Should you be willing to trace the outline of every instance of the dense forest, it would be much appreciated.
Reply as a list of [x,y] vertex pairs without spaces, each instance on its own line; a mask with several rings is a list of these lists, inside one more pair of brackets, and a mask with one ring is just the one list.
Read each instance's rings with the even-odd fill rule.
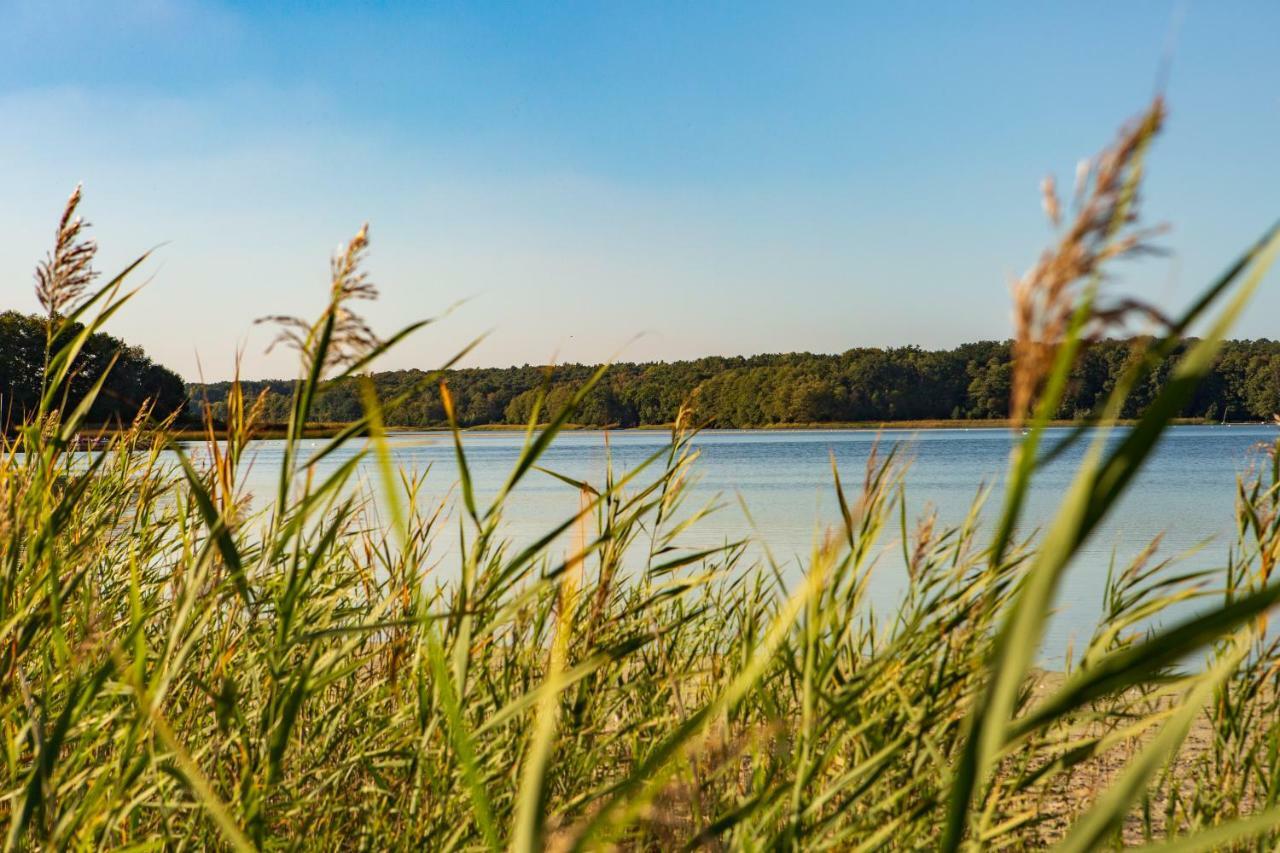
[[[172,371],[154,362],[141,350],[105,333],[95,333],[89,337],[74,364],[65,405],[74,408],[101,377],[114,358],[115,362],[88,413],[88,422],[97,424],[128,423],[134,419],[141,406],[149,401],[154,404],[154,415],[161,417],[183,410],[187,403],[187,389],[181,377]],[[47,318],[7,311],[0,314],[0,419],[6,424],[22,422],[24,413],[35,410],[40,396],[45,363]],[[52,345],[55,352],[67,340],[81,332],[82,326],[75,324],[63,329]]]
[[[671,423],[683,401],[690,400],[700,423],[724,428],[795,424],[938,419],[1006,418],[1010,393],[1011,359],[1009,342],[977,342],[938,352],[912,347],[886,349],[858,348],[836,355],[800,353],[733,357],[709,357],[691,361],[614,364],[573,419],[580,425],[628,427]],[[566,364],[551,369],[535,366],[449,370],[445,375],[462,426],[527,423],[536,396],[546,388],[549,408],[556,409],[595,372],[592,365]],[[1215,369],[1182,415],[1215,421],[1268,419],[1280,409],[1280,340],[1227,341]],[[1102,400],[1135,350],[1134,341],[1107,340],[1092,344],[1079,361],[1059,416],[1066,419],[1084,416]],[[385,412],[389,426],[432,427],[445,424],[445,414],[431,374],[416,370],[374,373],[371,378],[381,401],[415,388],[408,401]],[[362,411],[360,379],[353,378],[324,385],[312,409],[317,422],[346,422],[358,418]],[[244,383],[254,396],[266,390],[266,421],[287,421],[292,380]],[[1174,363],[1171,359],[1129,398],[1123,416],[1134,417],[1155,394]],[[208,401],[216,418],[222,414],[227,382],[191,387],[193,413]]]

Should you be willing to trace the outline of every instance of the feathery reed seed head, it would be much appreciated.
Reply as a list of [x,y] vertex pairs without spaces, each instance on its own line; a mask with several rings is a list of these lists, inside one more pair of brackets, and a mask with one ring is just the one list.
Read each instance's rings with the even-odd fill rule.
[[54,249],[45,259],[37,264],[35,275],[37,300],[51,317],[65,313],[82,295],[89,284],[98,275],[91,266],[97,251],[96,241],[82,237],[82,233],[90,225],[75,213],[82,198],[82,186],[78,184],[68,199],[59,222]]
[[[1094,341],[1123,326],[1132,315],[1142,315],[1164,326],[1168,322],[1155,307],[1131,298],[1107,305],[1094,301],[1094,284],[1101,280],[1103,264],[1116,258],[1156,252],[1149,241],[1164,228],[1138,229],[1137,191],[1143,153],[1164,122],[1165,111],[1162,99],[1156,98],[1144,115],[1126,126],[1115,143],[1092,160],[1081,160],[1076,170],[1074,213],[1055,247],[1045,251],[1035,265],[1013,284],[1014,308],[1014,373],[1010,414],[1018,424],[1030,411],[1077,310],[1086,307],[1084,339]],[[1042,207],[1054,228],[1062,224],[1062,209],[1052,176],[1041,182]]]
[[363,318],[348,306],[353,300],[375,300],[379,293],[362,267],[369,243],[367,222],[348,243],[339,247],[331,259],[331,280],[329,305],[315,324],[292,315],[272,315],[260,318],[255,322],[276,324],[281,331],[268,347],[268,352],[281,343],[302,353],[308,364],[314,359],[319,343],[319,333],[331,315],[332,327],[321,371],[354,363],[383,343]]

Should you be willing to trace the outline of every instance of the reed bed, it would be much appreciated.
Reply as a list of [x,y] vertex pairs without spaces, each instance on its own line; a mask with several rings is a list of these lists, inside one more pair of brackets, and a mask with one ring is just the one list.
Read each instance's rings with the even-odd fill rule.
[[[1181,572],[1151,549],[1110,575],[1093,637],[1052,677],[1036,667],[1057,584],[1195,388],[1278,247],[1273,228],[1178,318],[1166,318],[1105,292],[1103,269],[1149,245],[1135,208],[1144,155],[1164,116],[1159,101],[1083,171],[1069,212],[1047,186],[1046,205],[1062,238],[1016,287],[1019,361],[1014,414],[1027,425],[1003,494],[984,494],[959,524],[905,517],[902,451],[886,445],[860,471],[831,473],[842,521],[818,541],[798,574],[749,557],[744,541],[693,551],[681,542],[713,507],[691,503],[696,429],[682,416],[665,448],[641,465],[588,483],[561,477],[580,497],[580,510],[531,544],[504,536],[503,512],[525,478],[546,475],[541,457],[592,385],[556,412],[535,405],[521,456],[491,501],[479,501],[456,428],[458,487],[453,497],[425,494],[419,477],[394,469],[374,394],[363,418],[314,449],[300,443],[318,382],[358,374],[421,323],[381,340],[355,313],[356,300],[376,295],[361,268],[366,229],[334,258],[329,306],[317,320],[283,319],[281,344],[297,348],[300,367],[279,481],[271,494],[249,495],[242,481],[262,411],[233,386],[224,426],[208,425],[199,451],[143,418],[98,453],[75,450],[90,397],[67,396],[79,345],[129,301],[125,283],[143,259],[91,291],[91,258],[72,199],[38,283],[52,330],[77,321],[85,330],[47,358],[43,399],[0,447],[0,729],[0,807],[7,848],[557,849],[972,849],[1056,846],[1065,851],[1144,843],[1179,850],[1270,847],[1280,838],[1280,645],[1265,626],[1280,589],[1270,578],[1280,551],[1280,462],[1274,450],[1239,487],[1236,535],[1216,572]],[[1056,443],[1045,432],[1080,347],[1136,311],[1162,325],[1100,410]],[[1039,467],[1080,441],[1089,447],[1054,519],[1041,531],[1025,531],[1021,508]],[[1111,443],[1105,439],[1129,393],[1195,328],[1202,329],[1143,416]],[[865,601],[868,577],[892,554],[906,566],[908,589],[895,612],[875,613]],[[356,451],[334,471],[317,465],[343,446]],[[993,528],[978,523],[982,501],[1000,504]],[[457,541],[459,559],[441,563],[439,537]],[[1193,598],[1197,615],[1176,620],[1166,611]],[[361,465],[380,472],[370,487],[356,477]]]

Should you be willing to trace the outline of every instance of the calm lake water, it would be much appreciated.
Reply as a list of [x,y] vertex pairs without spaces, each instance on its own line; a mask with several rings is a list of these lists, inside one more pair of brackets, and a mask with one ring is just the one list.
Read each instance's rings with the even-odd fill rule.
[[[1159,556],[1174,556],[1212,539],[1208,547],[1186,558],[1181,568],[1220,566],[1230,543],[1236,478],[1260,459],[1260,446],[1278,438],[1274,426],[1178,426],[1169,431],[1142,475],[1069,571],[1059,598],[1059,611],[1046,642],[1046,664],[1071,643],[1087,640],[1100,606],[1108,563],[1132,559],[1156,534],[1164,534]],[[701,454],[695,469],[698,479],[689,505],[719,495],[726,506],[691,530],[683,542],[692,547],[707,547],[753,533],[737,499],[749,508],[758,533],[779,560],[795,562],[808,554],[820,530],[839,521],[829,463],[833,453],[848,490],[857,490],[877,432],[840,430],[786,431],[708,431],[695,440]],[[909,525],[931,505],[942,523],[960,523],[982,483],[995,485],[984,516],[989,526],[999,506],[1008,458],[1016,438],[1008,429],[959,429],[881,432],[881,446],[900,442],[912,462],[906,481]],[[576,490],[541,472],[531,472],[518,488],[506,514],[508,535],[526,542],[577,510]],[[431,497],[448,497],[457,472],[450,436],[439,433],[399,433],[391,439],[397,464],[417,471],[430,470],[426,485]],[[521,448],[523,433],[479,432],[463,436],[471,470],[481,502],[503,484]],[[600,484],[606,464],[606,435],[601,432],[568,432],[556,440],[541,464],[568,476]],[[1040,473],[1030,499],[1026,530],[1046,521],[1068,485],[1084,449],[1084,442]],[[668,435],[658,431],[622,431],[607,435],[616,471],[632,468],[664,445]],[[892,604],[903,588],[904,576],[895,526],[884,543],[893,546],[878,568],[870,594],[878,609]],[[257,443],[249,482],[256,492],[270,495],[280,460],[280,443]],[[451,530],[439,539],[442,555],[457,546]],[[331,470],[356,450],[325,460]]]

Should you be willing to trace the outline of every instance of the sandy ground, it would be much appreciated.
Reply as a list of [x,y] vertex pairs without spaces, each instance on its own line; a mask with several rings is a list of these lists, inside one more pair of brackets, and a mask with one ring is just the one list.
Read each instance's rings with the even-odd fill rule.
[[[1036,831],[1046,845],[1063,837],[1076,817],[1082,814],[1098,795],[1105,791],[1143,746],[1160,729],[1157,724],[1140,740],[1120,745],[1079,765],[1070,772],[1059,775],[1045,797],[1034,804],[1043,820]],[[1171,772],[1185,794],[1195,789],[1194,774],[1205,771],[1196,765],[1212,746],[1214,731],[1206,714],[1201,714],[1195,721],[1171,768]],[[1143,817],[1140,810],[1134,809],[1127,817],[1123,835],[1125,845],[1140,845],[1146,842]],[[1162,793],[1154,797],[1151,805],[1150,818],[1156,839],[1163,837],[1168,796]],[[1063,681],[1062,673],[1041,673],[1042,683],[1036,688],[1039,693],[1048,693]]]

